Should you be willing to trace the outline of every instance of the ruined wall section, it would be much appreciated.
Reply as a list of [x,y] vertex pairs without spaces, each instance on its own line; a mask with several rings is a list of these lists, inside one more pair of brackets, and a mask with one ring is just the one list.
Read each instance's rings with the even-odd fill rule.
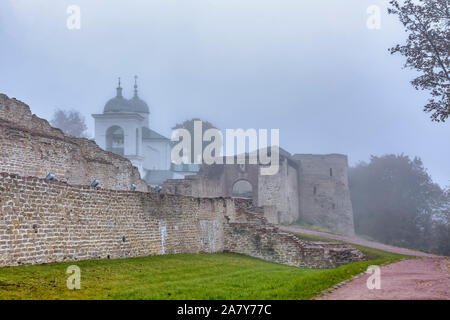
[[284,224],[290,224],[297,220],[299,216],[298,180],[297,168],[292,166],[292,164],[285,158],[281,158],[280,164],[278,172],[273,175],[259,175],[258,190],[258,206],[265,206],[269,211],[269,208],[276,213],[277,218],[272,220],[274,222]]
[[226,212],[234,209],[231,199],[203,199],[127,191],[114,191],[71,185],[56,181],[48,181],[32,177],[22,177],[1,172],[0,177],[0,266],[105,258],[121,258],[162,254],[223,252],[224,242],[223,226]]
[[261,166],[249,164],[241,165],[202,165],[198,175],[188,176],[184,179],[176,180],[168,180],[163,185],[163,193],[193,196],[196,197],[231,197],[234,183],[243,180],[249,182],[252,186],[254,205],[261,207],[266,207],[263,214],[269,218],[271,223],[278,223],[289,224],[299,219],[299,203],[298,164],[283,157],[280,160],[280,166],[278,172],[273,175],[260,175]]
[[65,135],[61,130],[51,127],[47,121],[32,114],[29,107],[25,104],[15,99],[9,99],[6,95],[0,94],[0,172],[7,172],[25,176],[45,177],[50,171],[55,174],[57,180],[76,185],[90,185],[95,178],[100,179],[100,185],[105,188],[119,190],[128,190],[133,182],[139,191],[148,191],[147,183],[141,179],[137,168],[133,166],[129,160],[99,148],[94,141],[82,138],[77,138]]
[[345,245],[337,245],[329,243],[314,243],[306,242],[290,234],[281,232],[277,227],[268,225],[256,225],[249,223],[228,223],[226,230],[226,247],[229,251],[243,254],[259,258],[265,260],[303,268],[333,268],[353,262],[363,260],[364,258],[363,254],[358,250]]
[[348,184],[348,163],[347,156],[338,154],[323,155],[297,154],[292,157],[299,163],[300,169],[299,181],[300,183],[300,219],[305,222],[330,229],[335,232],[347,235],[354,235],[353,213]]
[[187,196],[208,198],[221,197],[225,197],[226,195],[223,185],[220,180],[210,180],[198,175],[191,175],[186,177],[183,179],[172,179],[166,180],[163,184],[162,188],[162,193],[177,195],[182,195]]
[[360,251],[345,244],[339,243],[313,242],[305,241],[298,238],[293,235],[281,231],[275,226],[267,223],[265,219],[258,210],[263,208],[253,208],[247,204],[236,202],[236,207],[235,214],[228,222],[225,226],[225,246],[226,250],[251,256],[266,260],[298,267],[311,268],[331,268],[343,265],[350,262],[363,260],[364,256]]
[[[267,211],[275,211],[277,216],[276,223],[286,224],[290,224],[298,220],[300,207],[299,209],[298,167],[286,158],[281,158],[279,170],[275,175],[259,175],[259,181],[258,186],[259,190],[258,205],[267,207]],[[270,216],[274,216],[273,212]]]
[[324,245],[307,244],[293,236],[284,234],[267,222],[248,200],[223,198],[197,198],[164,194],[99,189],[30,177],[24,177],[0,172],[0,267],[5,266],[105,258],[118,258],[181,253],[208,253],[228,251],[245,254],[267,260],[291,265],[307,267],[334,267],[346,262],[359,261],[362,257],[360,252],[350,247],[324,249]]

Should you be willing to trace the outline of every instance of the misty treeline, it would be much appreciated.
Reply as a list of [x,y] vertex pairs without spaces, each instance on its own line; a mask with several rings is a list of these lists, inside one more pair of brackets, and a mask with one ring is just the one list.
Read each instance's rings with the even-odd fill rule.
[[54,114],[50,122],[52,126],[61,129],[65,134],[77,137],[88,137],[87,130],[87,126],[85,121],[85,117],[79,112],[75,110],[69,110],[57,109]]
[[404,247],[420,249],[445,255],[450,255],[450,189],[443,190],[438,184],[434,183],[424,167],[421,159],[417,158],[412,159],[404,154],[396,155],[372,156],[369,163],[362,162],[349,170],[349,182],[354,213],[355,230],[357,234],[366,235],[375,240],[384,243]]

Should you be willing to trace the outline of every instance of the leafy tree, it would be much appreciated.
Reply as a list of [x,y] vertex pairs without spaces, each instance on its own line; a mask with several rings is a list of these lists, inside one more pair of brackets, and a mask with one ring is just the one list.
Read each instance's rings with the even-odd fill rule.
[[431,94],[431,98],[425,106],[424,111],[432,113],[431,117],[433,121],[440,121],[444,122],[450,115],[450,23],[450,0],[405,0],[402,5],[396,0],[390,0],[391,8],[387,9],[390,14],[397,14],[408,35],[405,45],[397,45],[389,49],[392,54],[399,53],[406,57],[406,61],[405,66],[419,71],[420,75],[410,82],[416,89],[429,90]]
[[66,134],[77,137],[87,137],[87,132],[86,134],[87,127],[85,123],[85,119],[83,115],[79,112],[74,110],[67,110],[57,109],[54,114],[52,120],[50,121],[51,125],[62,130]]
[[443,195],[441,205],[438,209],[434,218],[432,222],[433,226],[432,232],[434,236],[433,239],[432,238],[434,251],[444,255],[450,256],[450,188]]
[[[214,128],[217,129],[214,125],[207,121],[204,121],[198,118],[192,118],[194,119],[184,121],[183,123],[177,124],[171,129],[173,130],[180,129],[180,128],[188,130],[193,140],[194,136],[194,122],[197,121],[202,121],[202,133],[204,134],[206,130]],[[194,144],[192,140],[191,147],[191,160],[190,158],[191,163],[194,163]],[[202,145],[202,153],[204,149],[210,142],[204,142],[203,140]]]
[[424,168],[422,161],[418,158],[411,159],[403,154],[399,155],[372,156],[369,163],[360,163],[349,171],[349,182],[354,213],[355,229],[358,234],[365,234],[381,242],[394,245],[444,252],[445,248],[445,241],[450,241],[449,234],[445,235],[445,231],[448,230],[448,210],[446,225],[443,216],[450,207],[450,199],[438,185],[434,183]]

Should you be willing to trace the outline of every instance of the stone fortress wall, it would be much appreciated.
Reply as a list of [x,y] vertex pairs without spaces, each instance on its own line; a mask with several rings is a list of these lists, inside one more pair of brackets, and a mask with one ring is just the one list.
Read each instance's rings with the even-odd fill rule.
[[258,175],[258,197],[256,201],[258,206],[263,206],[266,208],[265,213],[267,218],[274,223],[286,224],[290,224],[297,221],[299,219],[300,209],[300,200],[298,190],[299,185],[298,172],[298,164],[285,157],[281,157],[278,173],[274,175]]
[[[204,198],[147,192],[147,187],[140,178],[137,169],[126,159],[102,150],[92,141],[65,136],[60,130],[52,128],[48,122],[33,115],[28,107],[20,101],[0,95],[0,224],[0,266],[105,258],[120,258],[153,255],[157,254],[231,252],[240,253],[267,260],[301,267],[328,268],[363,259],[361,252],[349,246],[339,244],[306,242],[283,232],[268,222],[262,215],[263,208],[253,207],[251,202],[241,199],[221,198]],[[43,179],[49,171],[55,173],[57,179],[52,181]],[[89,186],[94,177],[100,179],[100,187],[94,188]],[[135,183],[141,191],[129,191],[130,183]]]
[[347,156],[338,154],[321,155],[303,154],[296,154],[291,157],[300,164],[300,169],[299,173],[300,181],[299,185],[300,203],[300,217],[302,221],[336,231],[343,234],[353,236],[354,232],[353,213],[348,182],[348,163]]
[[71,137],[64,134],[61,130],[51,127],[47,121],[32,114],[30,108],[22,102],[15,99],[9,99],[5,94],[0,94],[0,172],[7,172],[25,176],[45,177],[51,172],[55,174],[58,180],[68,182],[69,184],[90,185],[94,179],[99,179],[101,187],[116,190],[129,190],[134,183],[139,191],[147,191],[148,187],[145,181],[141,179],[137,168],[133,166],[129,160],[99,148],[94,141],[88,139]]
[[259,165],[202,165],[200,172],[195,176],[190,176],[182,180],[167,180],[163,186],[163,191],[170,194],[187,195],[201,197],[231,197],[234,183],[243,180],[249,182],[253,190],[253,201],[256,206],[264,207],[264,215],[271,223],[280,224],[289,224],[299,221],[323,227],[345,235],[354,235],[353,214],[347,175],[348,167],[347,156],[338,154],[321,155],[303,154],[297,154],[291,155],[283,150],[280,157],[280,164],[278,172],[273,175],[261,175]]
[[202,165],[200,171],[197,175],[188,176],[183,180],[167,180],[163,185],[163,192],[170,194],[186,195],[198,197],[231,197],[235,183],[244,180],[248,182],[252,187],[253,193],[253,198],[255,206],[264,207],[268,218],[271,223],[284,223],[289,224],[297,220],[299,214],[298,181],[297,175],[298,165],[291,161],[283,157],[280,161],[280,169],[276,174],[268,176],[260,175],[260,169],[259,165],[254,165],[246,164],[242,166],[237,164],[211,165]]
[[24,177],[4,173],[0,175],[0,206],[1,210],[0,223],[0,266],[105,258],[121,258],[162,254],[212,252],[219,252],[223,250],[223,223],[226,209],[233,206],[230,200],[200,199],[140,192],[96,189],[85,186],[77,186],[57,181],[49,181],[33,177]]
[[0,172],[0,267],[5,266],[106,258],[122,258],[163,254],[190,253],[212,253],[226,251],[240,253],[270,261],[301,267],[324,268],[335,267],[364,258],[359,251],[348,246],[324,243],[314,243],[303,241],[289,234],[281,232],[274,226],[270,224],[241,199],[219,198],[200,198],[144,192],[109,190],[72,185],[57,181],[49,181],[33,177],[24,177]]

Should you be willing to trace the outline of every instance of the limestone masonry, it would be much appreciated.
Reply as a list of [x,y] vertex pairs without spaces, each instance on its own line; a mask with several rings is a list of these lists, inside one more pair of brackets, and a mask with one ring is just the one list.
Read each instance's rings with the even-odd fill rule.
[[54,173],[60,181],[64,181],[70,184],[90,185],[95,178],[99,179],[103,188],[118,190],[128,190],[133,182],[139,191],[147,191],[149,186],[142,180],[136,167],[132,166],[130,161],[113,153],[102,150],[91,140],[66,136],[61,130],[51,127],[47,121],[32,114],[27,105],[15,99],[9,99],[5,94],[0,94],[0,172],[7,172],[25,176],[45,177],[50,172]]
[[263,214],[272,223],[290,224],[300,222],[320,226],[341,234],[352,236],[354,232],[353,214],[347,175],[348,164],[346,155],[336,154],[319,155],[305,154],[292,154],[280,148],[279,169],[275,175],[261,175],[262,166],[249,164],[248,158],[246,164],[233,161],[222,163],[235,163],[231,165],[206,165],[182,163],[176,164],[171,161],[171,153],[173,145],[170,140],[150,128],[150,109],[146,102],[139,97],[137,82],[135,76],[134,96],[130,99],[125,99],[119,78],[116,96],[106,102],[102,113],[92,115],[95,120],[95,141],[103,149],[113,152],[130,160],[137,168],[148,184],[153,187],[162,187],[165,193],[203,197],[239,197],[252,198],[255,205],[264,207]]
[[[187,253],[208,253],[230,251],[293,266],[321,268],[334,267],[350,262],[363,259],[361,252],[347,245],[304,241],[281,231],[263,217],[265,208],[253,207],[251,200],[224,197],[206,198],[150,192],[129,160],[101,149],[92,141],[65,136],[60,130],[51,127],[48,122],[33,115],[27,105],[0,94],[0,266],[16,265],[103,258],[120,258],[164,254]],[[94,178],[100,179],[100,188],[88,187]],[[49,181],[43,178],[51,171],[56,175],[56,180]],[[131,183],[137,184],[139,191],[128,191]]]
[[[243,164],[221,165],[202,165],[199,173],[194,176],[188,176],[183,180],[169,180],[164,183],[163,190],[168,193],[201,197],[230,197],[240,192],[253,199],[254,204],[264,208],[263,215],[272,223],[290,224],[299,220],[314,225],[321,226],[345,235],[354,235],[353,213],[348,184],[347,166],[347,156],[338,154],[320,155],[296,154],[292,155],[281,149],[280,158],[280,167],[276,175],[260,175],[260,165]],[[244,182],[248,187],[243,186]],[[244,190],[236,190],[240,188]]]

